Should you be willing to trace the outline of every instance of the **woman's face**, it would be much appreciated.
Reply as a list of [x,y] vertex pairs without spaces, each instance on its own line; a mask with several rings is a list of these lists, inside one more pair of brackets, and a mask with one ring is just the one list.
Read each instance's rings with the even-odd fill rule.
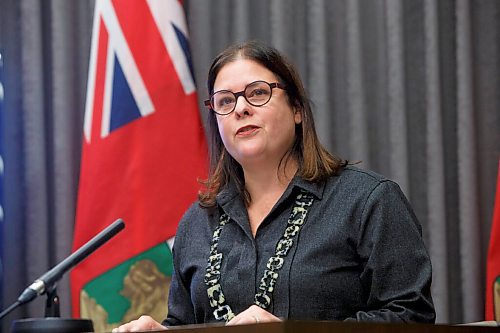
[[[295,125],[302,122],[301,112],[289,104],[286,91],[278,88],[274,88],[269,102],[263,106],[257,107],[251,105],[242,96],[238,98],[234,112],[228,115],[217,115],[218,129],[223,142],[230,155],[244,167],[263,166],[269,163],[279,162],[284,155],[292,147],[295,136]],[[247,85],[256,81],[265,81],[269,83],[279,82],[275,74],[255,61],[244,59],[238,59],[225,65],[219,72],[214,83],[214,92],[222,90],[229,90],[235,93],[244,90]]]

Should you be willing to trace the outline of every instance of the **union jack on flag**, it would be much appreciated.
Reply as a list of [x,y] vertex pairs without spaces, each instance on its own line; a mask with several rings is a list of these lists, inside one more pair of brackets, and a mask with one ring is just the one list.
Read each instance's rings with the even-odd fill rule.
[[170,246],[179,220],[191,202],[195,200],[198,189],[197,179],[206,177],[207,149],[199,113],[187,36],[187,29],[182,4],[174,0],[97,0],[95,7],[84,123],[84,134],[74,242],[75,250],[117,218],[124,218],[126,229],[74,269],[71,275],[73,307],[73,315],[92,318],[95,331],[108,331],[120,323],[129,321],[146,312],[160,321],[166,316],[167,296],[172,268]]
[[[139,6],[130,2],[104,0],[96,2],[96,15],[100,18],[94,20],[92,44],[84,129],[86,140],[91,141],[92,121],[94,117],[101,116],[100,136],[105,137],[112,131],[137,118],[149,115],[154,112],[154,103],[148,89],[154,92],[160,90],[162,85],[168,86],[172,69],[182,85],[185,94],[189,95],[195,91],[190,55],[187,42],[187,29],[181,4],[177,1],[149,0]],[[142,7],[141,21],[133,22],[122,28],[117,14],[123,9],[122,14],[132,18],[133,13],[127,14],[125,7],[135,8]],[[157,40],[157,44],[151,43],[149,39],[136,29],[137,25],[147,24],[147,20],[154,20]],[[163,58],[162,68],[168,75],[162,78],[157,76],[159,68],[147,64],[160,58],[152,59],[149,52],[159,48],[155,56]],[[98,98],[102,100],[102,115],[98,114],[99,110],[94,103]],[[166,60],[170,60],[173,68],[166,68]],[[125,36],[125,32],[130,33],[129,45]],[[140,71],[139,67],[150,70]]]

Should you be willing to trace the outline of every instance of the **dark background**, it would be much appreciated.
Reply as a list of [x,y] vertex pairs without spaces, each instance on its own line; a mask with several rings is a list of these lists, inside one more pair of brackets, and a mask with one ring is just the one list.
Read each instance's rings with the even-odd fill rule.
[[[433,263],[433,292],[439,323],[456,323],[482,320],[484,315],[485,269],[500,148],[500,1],[494,0],[332,0],[210,0],[184,1],[188,24],[202,117],[206,112],[200,102],[206,97],[205,79],[209,64],[216,54],[231,43],[251,39],[262,39],[287,54],[299,69],[314,105],[315,119],[322,142],[333,152],[352,161],[362,161],[360,167],[374,170],[396,180],[409,198],[424,228],[424,235]],[[0,51],[3,56],[3,71],[0,75],[5,93],[0,105],[0,150],[4,163],[2,188],[4,217],[0,215],[2,275],[1,302],[5,308],[36,278],[67,256],[71,250],[79,170],[84,109],[94,2],[55,0],[0,0]],[[4,330],[15,318],[43,316],[44,301],[42,297],[31,304],[16,311],[3,322]],[[66,276],[59,285],[64,315],[70,316],[68,280]]]

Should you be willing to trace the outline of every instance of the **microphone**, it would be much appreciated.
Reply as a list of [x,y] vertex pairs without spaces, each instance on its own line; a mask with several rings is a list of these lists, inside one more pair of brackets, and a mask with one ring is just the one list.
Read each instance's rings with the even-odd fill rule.
[[16,307],[31,301],[39,295],[41,295],[51,290],[59,279],[69,270],[79,263],[88,256],[113,237],[119,232],[124,229],[125,225],[123,219],[118,219],[103,230],[81,247],[57,265],[34,281],[29,287],[25,289],[18,299],[10,308],[0,314],[0,319]]

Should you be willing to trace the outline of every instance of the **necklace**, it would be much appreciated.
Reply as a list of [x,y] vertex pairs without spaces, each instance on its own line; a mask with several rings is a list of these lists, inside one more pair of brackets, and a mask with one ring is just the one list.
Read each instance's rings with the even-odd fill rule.
[[[276,247],[275,254],[268,259],[264,272],[259,284],[258,291],[255,295],[253,303],[266,310],[271,303],[272,295],[280,270],[283,266],[284,260],[292,246],[304,223],[309,209],[313,202],[314,198],[311,194],[303,190],[301,190],[296,199],[283,234],[277,243]],[[210,305],[214,310],[213,314],[216,320],[224,320],[228,323],[235,315],[231,308],[227,303],[220,284],[221,271],[220,270],[223,257],[222,253],[218,252],[218,244],[223,227],[230,222],[230,217],[224,212],[220,217],[218,226],[215,230],[213,234],[206,272],[204,279],[206,286]]]

